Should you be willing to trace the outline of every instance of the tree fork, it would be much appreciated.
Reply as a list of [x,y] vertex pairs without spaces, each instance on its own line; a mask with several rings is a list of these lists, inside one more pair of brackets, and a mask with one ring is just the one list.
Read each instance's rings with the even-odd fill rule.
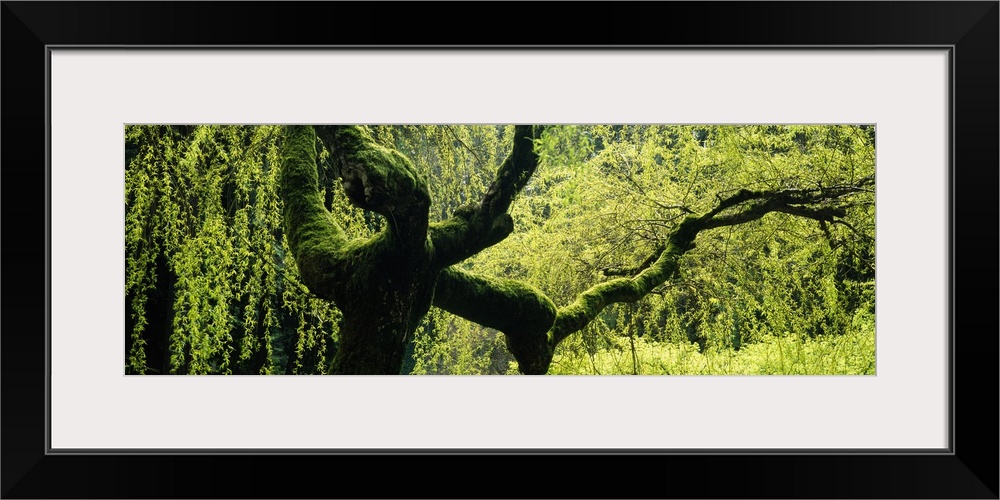
[[534,141],[540,137],[544,127],[539,126],[517,125],[515,129],[515,135],[511,152],[498,169],[496,176],[479,204],[460,207],[448,220],[432,225],[430,229],[431,238],[436,251],[435,264],[443,268],[453,265],[503,240],[513,231],[513,222],[507,211],[517,194],[523,189],[538,167],[539,159],[534,150]]
[[407,158],[397,151],[377,144],[366,127],[348,126],[324,127],[324,137],[333,159],[334,175],[340,178],[346,194],[354,206],[381,214],[393,229],[393,235],[399,238],[401,244],[410,245],[423,242],[427,235],[428,225],[428,212],[431,201],[427,184]]
[[385,215],[389,226],[371,239],[349,241],[323,205],[319,193],[316,166],[316,134],[312,126],[288,127],[282,162],[282,191],[286,231],[303,283],[317,296],[334,302],[344,315],[339,347],[330,372],[341,374],[391,374],[400,372],[405,343],[429,309],[438,270],[431,265],[432,250],[427,240],[429,195],[425,184],[403,155],[374,144],[366,129],[359,127],[340,127],[327,131],[327,137],[332,140],[339,175],[353,204]]

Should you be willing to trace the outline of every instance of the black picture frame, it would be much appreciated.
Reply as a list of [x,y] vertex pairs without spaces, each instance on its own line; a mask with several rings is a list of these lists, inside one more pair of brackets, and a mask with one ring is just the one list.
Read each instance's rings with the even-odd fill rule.
[[[997,300],[998,210],[998,126],[1000,2],[688,2],[511,4],[340,3],[295,2],[3,2],[0,11],[2,95],[3,224],[6,236],[1,253],[10,273],[4,293],[0,361],[2,392],[2,497],[7,498],[169,497],[305,498],[310,497],[465,497],[914,498],[998,498]],[[952,284],[952,446],[949,454],[720,454],[439,453],[330,455],[276,454],[117,454],[55,455],[47,453],[46,428],[48,235],[47,212],[47,46],[213,46],[217,47],[357,45],[488,46],[609,45],[621,46],[950,47],[952,64]],[[312,477],[315,470],[330,470],[329,476]],[[373,471],[387,480],[370,483]]]

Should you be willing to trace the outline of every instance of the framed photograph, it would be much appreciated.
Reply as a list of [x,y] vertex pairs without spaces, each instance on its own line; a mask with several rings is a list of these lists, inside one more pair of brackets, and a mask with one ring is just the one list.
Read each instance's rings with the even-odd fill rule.
[[[41,276],[7,298],[3,351],[3,497],[301,497],[313,489],[296,474],[315,465],[337,471],[329,496],[478,496],[428,481],[414,461],[468,474],[496,469],[487,496],[523,496],[525,489],[513,475],[564,463],[587,481],[546,480],[528,496],[887,497],[998,498],[996,425],[997,418],[995,309],[997,296],[998,2],[590,4],[606,35],[567,35],[570,45],[522,44],[470,20],[433,29],[445,10],[423,4],[219,3],[130,4],[3,2],[4,128],[8,242],[4,247],[10,269],[38,269]],[[302,152],[308,175],[332,173],[346,182],[325,192],[327,208],[356,206],[388,216],[376,223],[359,216],[357,227],[406,242],[408,211],[381,177],[419,167],[357,172],[341,151],[399,151],[416,158],[434,133],[481,164],[489,142],[509,140],[519,131],[540,159],[559,156],[567,168],[544,179],[577,178],[579,208],[596,189],[565,155],[583,154],[596,166],[603,148],[652,168],[664,162],[617,137],[660,137],[677,146],[667,154],[734,176],[712,151],[767,147],[772,183],[712,184],[703,206],[674,200],[659,170],[621,175],[638,192],[660,185],[657,209],[678,213],[662,245],[635,246],[629,272],[584,255],[610,282],[662,275],[685,227],[735,226],[769,211],[804,218],[826,247],[870,248],[877,262],[851,295],[828,279],[829,292],[871,305],[845,311],[839,344],[817,331],[804,336],[795,359],[818,359],[822,370],[786,359],[779,342],[777,368],[744,367],[746,330],[777,329],[776,312],[706,306],[701,323],[677,324],[702,365],[643,361],[673,355],[670,337],[624,327],[623,361],[584,341],[579,359],[557,350],[558,371],[550,366],[556,344],[578,330],[546,324],[544,367],[511,331],[536,313],[519,302],[507,315],[469,311],[467,298],[512,292],[509,284],[478,278],[471,266],[439,278],[433,305],[492,328],[497,350],[477,372],[440,367],[441,351],[410,353],[376,373],[590,373],[596,376],[356,376],[373,365],[345,359],[350,331],[365,322],[350,314],[326,317],[312,297],[322,284],[306,273],[277,274],[289,315],[287,338],[226,331],[254,331],[270,310],[239,314],[253,299],[214,296],[223,285],[197,270],[220,265],[204,198],[185,196],[175,212],[142,194],[162,166],[220,154],[235,166],[243,149],[286,171],[295,138],[316,146]],[[265,206],[237,200],[270,196],[231,168],[217,187],[234,220],[267,225]],[[136,269],[172,271],[171,297],[200,297],[157,317],[134,294],[157,292]],[[186,218],[200,221],[193,237],[159,239],[181,256],[162,263],[128,246],[132,231],[193,231]],[[297,235],[287,243],[260,240],[268,252],[306,269]],[[158,321],[185,332],[216,331],[208,336],[153,339],[135,324]],[[462,187],[430,231],[415,237],[450,248],[432,232],[464,212]],[[488,25],[499,28],[529,21],[514,5],[491,5]],[[584,305],[622,293],[603,285],[582,292],[578,315],[589,317]],[[400,472],[375,490],[356,478],[373,468]],[[229,145],[209,154],[182,143],[195,135]],[[339,352],[307,329],[341,328]],[[848,184],[823,167],[834,155],[851,170]],[[600,324],[613,329],[633,315],[661,313],[617,310]],[[793,154],[813,170],[787,173],[779,160]],[[411,349],[433,345],[422,327],[412,327]],[[788,285],[774,280],[762,294],[777,303]],[[658,297],[693,309],[692,298],[660,291]],[[236,267],[231,275],[267,280],[268,272]],[[560,19],[537,12],[530,25],[561,26]],[[497,152],[496,168],[531,170]],[[726,365],[707,355],[718,341],[728,348]],[[714,255],[711,241],[700,240],[692,255]],[[817,291],[816,315],[836,308]],[[246,246],[229,250],[252,254],[257,236],[247,231]],[[831,261],[831,273],[869,269]],[[531,287],[516,289],[543,303],[549,298]],[[790,308],[785,323],[812,314]],[[806,328],[834,328],[817,319]]]

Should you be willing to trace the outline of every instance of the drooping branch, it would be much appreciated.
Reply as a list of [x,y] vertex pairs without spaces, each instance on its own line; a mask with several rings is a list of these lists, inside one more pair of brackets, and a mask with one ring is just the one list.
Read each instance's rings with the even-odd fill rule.
[[455,132],[454,128],[450,127],[445,127],[445,129],[453,139],[457,142],[471,154],[475,159],[479,167],[485,164],[479,153],[473,148]]
[[677,272],[680,257],[693,247],[697,233],[709,229],[740,224],[759,219],[768,213],[780,212],[831,223],[846,214],[845,207],[836,204],[837,200],[856,193],[870,192],[867,186],[874,184],[874,177],[868,177],[853,185],[843,185],[810,189],[795,189],[771,191],[759,191],[741,190],[735,194],[720,200],[714,208],[702,216],[687,216],[670,234],[667,245],[660,248],[637,269],[642,271],[630,278],[619,278],[595,285],[579,295],[573,303],[559,309],[550,337],[552,348],[573,333],[579,331],[596,318],[604,308],[613,303],[637,301],[674,276]]
[[859,238],[869,241],[872,241],[873,239],[869,234],[865,234],[860,231],[847,221],[841,220],[835,220],[831,223],[842,225],[846,227]]
[[534,140],[541,136],[542,127],[520,125],[515,127],[515,135],[512,151],[499,168],[495,179],[478,205],[467,205],[460,208],[447,220],[431,226],[430,232],[435,251],[435,264],[444,267],[455,264],[504,239],[513,231],[513,222],[507,212],[516,195],[524,188],[538,166],[538,156],[534,151]]
[[[288,126],[282,156],[281,189],[284,206],[283,218],[290,246],[303,282],[311,292],[322,298],[335,301],[342,310],[357,300],[357,291],[369,281],[379,262],[387,260],[404,267],[410,265],[408,259],[419,259],[427,235],[427,209],[429,201],[426,185],[406,159],[401,155],[377,146],[363,127],[326,127],[322,129],[324,139],[334,145],[338,173],[353,204],[385,214],[391,228],[367,240],[349,240],[323,205],[318,185],[316,141],[317,133],[313,126]],[[414,246],[417,251],[399,253],[406,246]]]
[[499,330],[505,335],[508,348],[518,362],[520,371],[527,374],[542,374],[546,372],[551,361],[548,333],[556,317],[556,308],[552,301],[540,291],[517,281],[476,275],[451,267],[440,272],[435,290],[433,305],[481,325]]

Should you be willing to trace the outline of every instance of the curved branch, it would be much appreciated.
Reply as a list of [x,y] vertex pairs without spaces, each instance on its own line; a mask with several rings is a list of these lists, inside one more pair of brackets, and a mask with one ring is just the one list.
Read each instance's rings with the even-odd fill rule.
[[[358,290],[370,285],[373,275],[387,270],[386,265],[403,268],[413,268],[423,255],[427,223],[425,200],[419,194],[427,190],[416,176],[407,181],[413,167],[405,167],[395,174],[382,162],[375,160],[360,165],[349,163],[345,168],[352,168],[356,179],[365,178],[348,191],[368,207],[387,210],[390,228],[366,240],[349,240],[344,232],[324,206],[319,192],[316,159],[316,130],[311,126],[288,126],[282,153],[281,186],[285,232],[303,282],[311,292],[321,298],[334,301],[344,311],[359,301]],[[349,151],[351,143],[346,140],[339,143],[340,155],[351,158],[365,158],[371,149],[353,153]],[[416,252],[400,252],[404,245],[413,241],[418,243]]]
[[661,245],[639,267],[619,270],[606,270],[606,274],[636,274],[631,277],[618,278],[595,285],[582,293],[569,305],[556,309],[545,295],[528,286],[512,280],[476,276],[454,268],[448,268],[441,272],[435,293],[434,305],[482,325],[500,330],[506,335],[509,349],[517,360],[522,373],[546,373],[556,346],[563,340],[588,325],[610,304],[638,301],[677,274],[681,256],[694,247],[695,238],[700,231],[757,220],[770,212],[781,212],[827,222],[844,215],[845,209],[828,203],[854,193],[867,192],[862,186],[839,186],[805,190],[757,191],[743,190],[720,201],[715,208],[701,216],[688,216],[670,232],[666,245]]
[[580,294],[572,304],[558,309],[558,314],[550,336],[552,349],[571,334],[582,329],[597,317],[604,308],[613,303],[638,301],[658,286],[674,276],[677,271],[680,257],[694,246],[695,238],[699,232],[709,229],[740,224],[759,219],[770,212],[778,212],[830,222],[846,214],[844,206],[830,205],[833,201],[856,193],[867,192],[866,186],[875,182],[872,176],[859,181],[857,185],[771,191],[756,191],[742,190],[731,196],[720,200],[712,210],[701,216],[688,216],[670,233],[667,246],[661,247],[637,269],[642,271],[635,276],[630,278],[617,278],[594,286]]
[[835,220],[831,223],[843,225],[853,232],[857,237],[869,241],[875,240],[869,235],[863,233],[857,229],[851,224],[845,221],[841,220]]
[[757,204],[738,213],[724,216],[715,216],[705,221],[701,230],[740,224],[759,219],[768,213],[775,212],[781,212],[826,222],[832,222],[835,217],[843,217],[846,213],[842,207],[834,207],[812,208],[787,204],[773,199]]
[[556,317],[556,307],[547,296],[532,287],[516,281],[475,275],[450,267],[440,273],[435,290],[433,305],[481,325],[499,330],[505,335],[508,348],[518,362],[519,370],[526,374],[544,374],[548,369],[552,355],[548,334]]
[[459,208],[448,220],[430,226],[430,234],[435,250],[435,264],[441,267],[453,265],[506,238],[513,230],[513,219],[506,213],[517,194],[524,188],[538,166],[538,156],[534,151],[534,140],[540,137],[543,127],[520,125],[515,127],[515,135],[512,151],[499,168],[495,179],[478,205],[467,205]]
[[748,201],[759,200],[765,200],[782,203],[786,205],[796,205],[813,204],[844,197],[851,194],[860,193],[872,193],[868,186],[874,186],[874,175],[857,180],[856,184],[846,185],[838,185],[805,189],[788,189],[773,191],[756,191],[741,189],[735,194],[726,198],[721,198],[717,206],[702,218],[710,218],[723,211]]
[[323,137],[331,151],[335,175],[339,177],[349,199],[355,206],[384,215],[394,235],[404,244],[421,243],[426,238],[428,225],[428,212],[431,202],[427,185],[407,157],[395,150],[386,148],[376,143],[367,127],[357,126],[323,126]]
[[597,317],[604,308],[613,303],[637,301],[674,275],[678,268],[679,259],[691,246],[678,238],[660,249],[655,261],[647,268],[634,277],[628,278],[619,278],[595,285],[579,295],[575,301],[569,305],[558,309],[557,317],[550,335],[550,345],[552,349],[571,334],[581,330]]

